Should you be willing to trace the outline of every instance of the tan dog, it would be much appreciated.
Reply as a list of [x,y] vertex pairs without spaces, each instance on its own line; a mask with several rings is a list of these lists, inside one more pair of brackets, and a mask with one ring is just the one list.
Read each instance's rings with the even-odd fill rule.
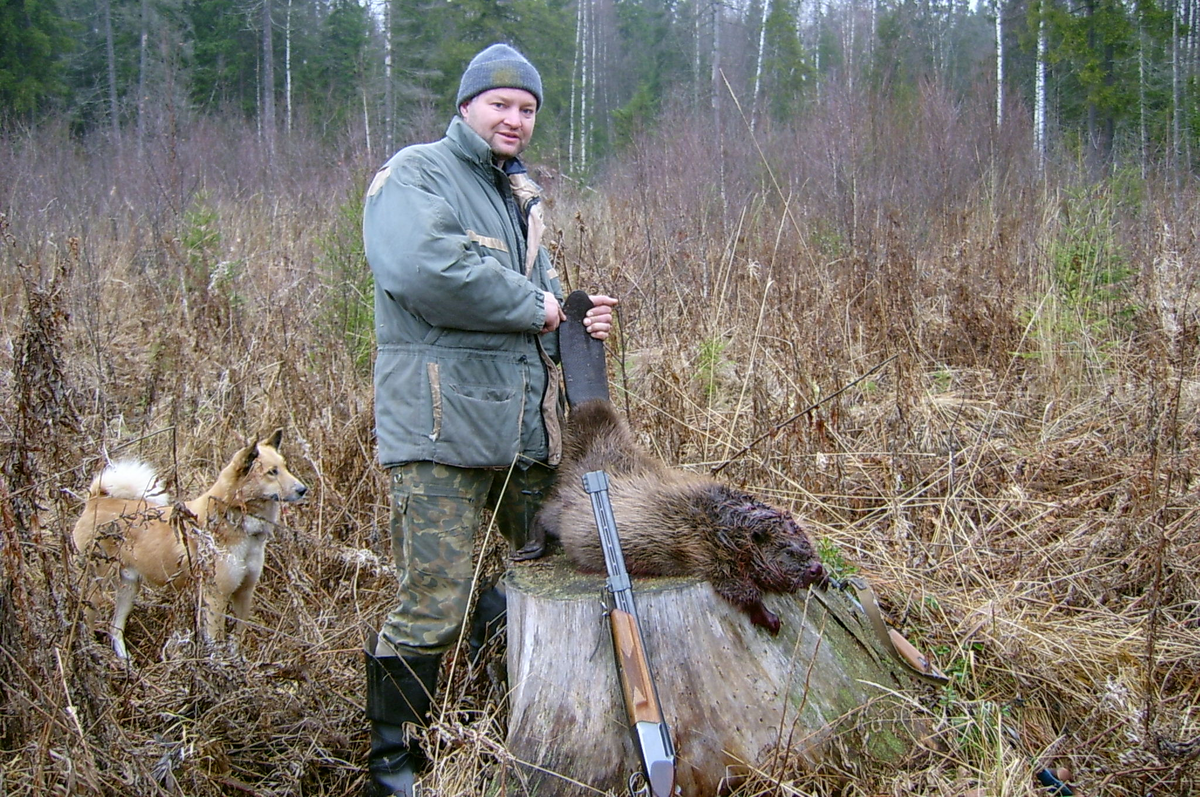
[[278,520],[281,501],[299,501],[309,489],[289,472],[279,448],[283,430],[278,428],[271,436],[237,452],[208,491],[183,505],[187,513],[172,507],[152,468],[141,461],[113,462],[94,479],[84,511],[74,527],[73,538],[85,564],[85,613],[89,626],[93,628],[101,591],[117,579],[110,633],[118,657],[129,658],[124,638],[125,625],[143,580],[155,586],[181,587],[190,582],[200,581],[203,617],[201,628],[209,644],[223,638],[227,608],[239,622],[248,618],[254,592],[263,568],[265,547]]

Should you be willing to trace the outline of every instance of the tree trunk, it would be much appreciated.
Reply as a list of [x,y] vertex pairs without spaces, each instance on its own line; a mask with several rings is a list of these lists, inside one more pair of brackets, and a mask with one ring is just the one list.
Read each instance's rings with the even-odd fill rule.
[[286,131],[289,137],[292,133],[293,121],[293,106],[291,53],[292,41],[292,18],[293,0],[288,0],[287,7],[285,35],[285,99]]
[[121,144],[120,123],[115,58],[115,50],[111,0],[101,0],[101,11],[105,33],[108,97],[109,101],[109,116],[114,143],[119,151]]
[[693,55],[693,73],[692,77],[693,93],[693,106],[698,110],[700,103],[700,88],[703,82],[701,78],[702,70],[702,46],[703,20],[704,16],[703,5],[698,2],[694,4],[694,18],[695,28],[693,38],[694,42]]
[[383,135],[384,157],[389,156],[395,150],[394,139],[395,124],[394,115],[395,106],[394,85],[393,22],[394,0],[384,0],[383,7],[384,79],[384,128]]
[[374,157],[372,149],[372,136],[370,122],[370,112],[367,91],[365,80],[361,90],[365,145],[368,163],[374,163]]
[[1139,145],[1139,162],[1142,179],[1147,179],[1149,167],[1148,158],[1149,154],[1147,80],[1146,69],[1146,33],[1144,28],[1143,11],[1137,10],[1137,17],[1138,91]]
[[[776,638],[750,623],[747,615],[717,595],[709,584],[690,578],[635,579],[634,592],[650,666],[677,753],[677,782],[685,795],[712,795],[737,785],[752,768],[769,773],[832,764],[841,771],[868,757],[897,762],[914,748],[914,733],[920,730],[901,692],[916,685],[876,641],[855,601],[833,589],[767,597],[767,604],[784,622]],[[611,638],[600,604],[605,579],[576,573],[563,557],[555,556],[515,568],[508,576],[508,663],[511,717],[506,748],[518,759],[517,773],[538,796],[581,794],[579,783],[598,789],[623,791],[639,760],[630,735],[615,669]]]
[[141,0],[141,11],[139,41],[139,62],[136,111],[137,109],[137,146],[140,151],[144,143],[147,129],[146,122],[146,106],[148,86],[148,41],[150,21],[149,0]]
[[262,121],[268,155],[273,159],[275,151],[275,134],[276,130],[275,117],[273,42],[272,36],[273,32],[271,0],[264,0],[263,9],[263,35],[262,39],[263,63],[263,78],[262,99],[263,117]]
[[1045,9],[1039,6],[1039,10],[1037,22],[1037,57],[1035,65],[1035,111],[1034,128],[1035,150],[1038,157],[1039,168],[1044,168],[1047,148],[1046,135],[1047,131],[1046,116],[1047,91],[1046,84],[1047,35],[1045,21]]
[[572,171],[577,173],[583,170],[576,153],[577,141],[583,126],[578,114],[578,109],[581,102],[580,96],[583,77],[583,32],[585,23],[584,16],[584,2],[578,2],[576,11],[575,47],[573,61],[570,100],[568,158],[568,162]]
[[755,132],[757,120],[759,116],[759,102],[765,53],[765,39],[768,19],[771,9],[771,0],[765,0],[762,4],[762,16],[760,21],[758,43],[756,55],[751,107],[750,112],[750,127],[751,133]]
[[1182,84],[1180,79],[1179,26],[1180,9],[1177,2],[1172,10],[1171,59],[1172,85],[1171,144],[1170,150],[1171,166],[1177,180],[1180,166],[1181,141],[1182,93],[1181,88]]
[[1002,23],[1002,5],[1001,0],[995,0],[995,31],[996,53],[996,83],[997,87],[996,102],[996,131],[1001,131],[1003,127],[1004,74],[1003,28]]
[[716,145],[717,184],[723,221],[728,208],[726,192],[724,146],[725,138],[723,128],[723,95],[725,90],[722,84],[724,79],[722,68],[722,40],[721,31],[723,23],[722,3],[714,1],[712,5],[713,33],[711,63],[713,134]]
[[589,163],[589,146],[592,126],[590,100],[592,84],[594,80],[592,60],[591,56],[594,33],[593,2],[584,2],[582,11],[584,21],[582,43],[582,75],[580,121],[580,168],[586,171]]

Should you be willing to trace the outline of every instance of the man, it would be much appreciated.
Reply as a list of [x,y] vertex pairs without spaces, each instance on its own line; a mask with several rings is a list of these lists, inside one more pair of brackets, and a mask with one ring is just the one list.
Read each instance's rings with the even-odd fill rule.
[[[539,240],[542,228],[539,192],[518,157],[529,143],[542,99],[542,82],[535,67],[512,47],[496,43],[476,55],[461,77],[457,111],[442,141],[403,148],[377,173],[369,189],[364,212],[364,248],[375,279],[377,351],[375,367],[376,426],[380,463],[390,471],[392,546],[399,576],[398,603],[366,650],[367,712],[371,722],[370,793],[410,795],[422,752],[403,726],[424,723],[435,689],[442,654],[456,642],[465,621],[474,572],[473,548],[484,508],[491,509],[512,550],[520,548],[561,455],[562,402],[559,397],[557,327],[563,319],[560,282]],[[596,295],[584,325],[597,340],[609,336],[615,299]]]

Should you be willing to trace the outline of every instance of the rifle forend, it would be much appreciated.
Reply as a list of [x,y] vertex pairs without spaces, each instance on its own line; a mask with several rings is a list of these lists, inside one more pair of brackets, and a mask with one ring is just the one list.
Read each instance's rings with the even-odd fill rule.
[[662,715],[661,706],[646,655],[644,641],[633,600],[632,587],[625,565],[609,497],[607,475],[602,471],[592,471],[583,476],[583,487],[589,494],[600,535],[608,573],[608,587],[613,597],[614,607],[608,612],[618,673],[633,739],[642,761],[644,776],[652,797],[675,797],[675,754],[668,727]]

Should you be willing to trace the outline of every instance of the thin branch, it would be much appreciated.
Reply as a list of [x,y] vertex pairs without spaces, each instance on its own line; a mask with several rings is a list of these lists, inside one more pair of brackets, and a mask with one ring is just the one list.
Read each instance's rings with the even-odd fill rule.
[[822,405],[853,387],[864,380],[872,374],[896,359],[899,355],[895,354],[874,366],[851,382],[845,385],[826,397],[812,404],[783,421],[780,422],[751,442],[727,459],[712,467],[711,471],[714,475],[719,472],[732,462],[749,452],[753,447],[767,438],[772,436],[801,417],[818,408]]

